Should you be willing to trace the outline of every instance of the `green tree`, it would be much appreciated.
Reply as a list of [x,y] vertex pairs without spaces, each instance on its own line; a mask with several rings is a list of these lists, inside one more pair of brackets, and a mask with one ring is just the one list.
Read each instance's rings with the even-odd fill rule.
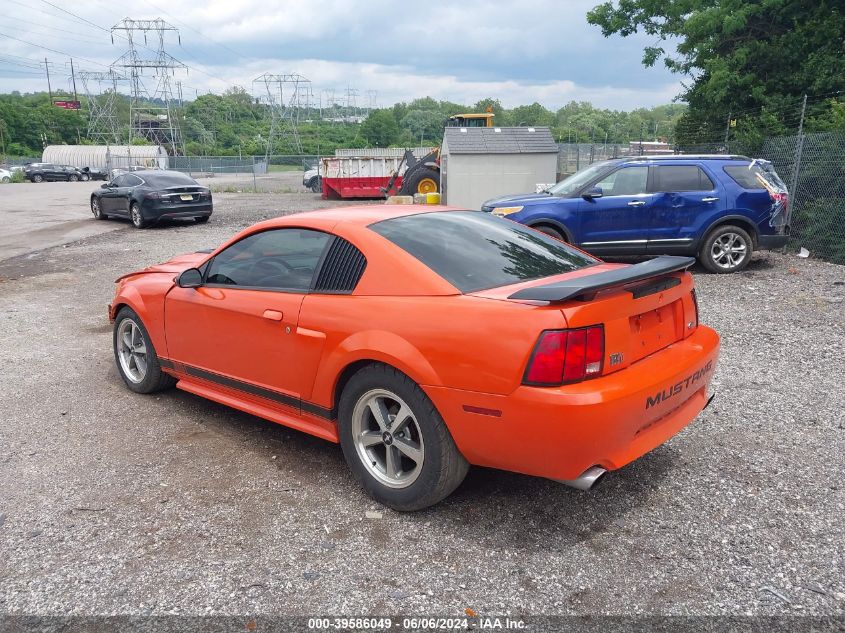
[[[617,0],[602,3],[588,13],[587,21],[600,27],[605,36],[617,35],[628,36],[640,31],[657,38],[658,43],[645,49],[642,63],[652,67],[661,57],[669,70],[690,77],[680,97],[691,106],[679,125],[679,134],[702,140],[717,140],[724,131],[728,115],[747,122],[746,129],[756,128],[758,119],[772,129],[772,116],[779,117],[781,129],[794,128],[802,94],[819,95],[845,90],[845,55],[842,50],[845,37],[845,11],[841,0],[757,0]],[[674,51],[667,50],[669,42],[677,43]]]
[[398,141],[400,134],[400,129],[398,124],[391,109],[379,109],[371,112],[361,126],[361,135],[371,146],[382,147],[386,147]]

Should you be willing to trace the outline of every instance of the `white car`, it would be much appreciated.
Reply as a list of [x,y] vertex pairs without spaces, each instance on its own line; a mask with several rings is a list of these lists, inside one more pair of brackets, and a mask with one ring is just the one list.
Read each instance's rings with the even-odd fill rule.
[[10,171],[0,168],[0,182],[5,183],[6,183],[10,182],[12,178],[12,174]]

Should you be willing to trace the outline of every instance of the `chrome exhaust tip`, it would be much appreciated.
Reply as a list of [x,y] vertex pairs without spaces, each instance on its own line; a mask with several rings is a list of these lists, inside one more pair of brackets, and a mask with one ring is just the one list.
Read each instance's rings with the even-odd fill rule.
[[580,490],[588,491],[606,474],[607,469],[597,466],[593,466],[589,468],[577,478],[572,480],[555,480],[561,483]]

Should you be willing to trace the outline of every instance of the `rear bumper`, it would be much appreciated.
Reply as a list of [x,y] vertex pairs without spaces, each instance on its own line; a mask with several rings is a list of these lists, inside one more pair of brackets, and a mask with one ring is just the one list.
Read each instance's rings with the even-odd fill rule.
[[458,447],[470,463],[554,479],[573,480],[594,465],[614,471],[661,445],[691,422],[707,404],[709,384],[716,367],[719,349],[719,336],[711,329],[701,325],[690,337],[608,376],[558,388],[519,387],[512,394],[505,396],[434,387],[424,387],[446,421]]
[[758,237],[758,248],[761,250],[769,250],[785,247],[789,239],[789,234],[782,234],[768,235],[760,234]]
[[213,203],[204,201],[199,203],[163,204],[153,204],[147,203],[142,208],[142,215],[147,220],[173,219],[180,218],[191,218],[211,215],[213,210]]

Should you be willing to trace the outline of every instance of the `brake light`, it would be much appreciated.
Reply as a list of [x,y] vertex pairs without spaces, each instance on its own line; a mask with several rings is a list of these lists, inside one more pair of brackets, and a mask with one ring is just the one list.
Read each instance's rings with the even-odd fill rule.
[[789,196],[788,192],[778,192],[769,190],[769,194],[773,204],[773,208],[776,209],[782,204],[782,211],[785,212],[788,208],[788,204]]
[[147,199],[159,199],[162,197],[160,192],[148,192],[150,193],[146,193],[144,197]]
[[601,375],[603,367],[604,349],[604,331],[602,325],[566,330],[547,330],[541,334],[533,352],[524,376],[523,384],[542,386],[555,386],[579,381]]

